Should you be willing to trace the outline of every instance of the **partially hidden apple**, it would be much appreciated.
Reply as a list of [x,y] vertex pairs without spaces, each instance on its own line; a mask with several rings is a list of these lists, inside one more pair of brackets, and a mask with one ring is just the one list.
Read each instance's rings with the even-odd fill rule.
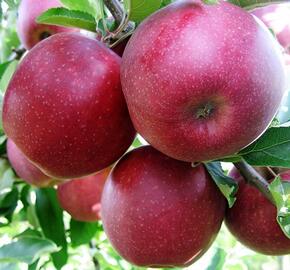
[[[284,234],[278,224],[276,219],[277,211],[276,207],[256,188],[245,182],[244,178],[240,175],[236,169],[234,169],[230,172],[230,176],[235,179],[239,184],[239,189],[237,195],[237,199],[233,207],[227,210],[226,215],[225,222],[231,233],[243,244],[253,250],[260,253],[273,256],[290,254],[290,240]],[[290,171],[287,171],[280,174],[282,180],[290,182]],[[269,176],[267,180],[271,180]]]
[[109,174],[111,168],[108,168],[101,171],[94,175],[88,176],[80,179],[76,179],[70,180],[58,186],[57,191],[57,196],[61,207],[69,213],[75,220],[87,222],[94,222],[101,219],[100,213],[100,209],[101,205],[100,202],[103,189],[105,182]]
[[287,53],[290,53],[290,15],[289,17],[290,11],[290,4],[288,3],[282,3],[284,4],[279,4],[271,5],[253,10],[252,13],[253,14],[262,20],[275,34],[277,38],[280,43],[285,49]]
[[38,168],[27,159],[24,155],[13,142],[12,140],[8,139],[7,142],[7,153],[9,161],[11,165],[19,177],[25,181],[29,184],[39,187],[46,187],[51,186],[57,183],[58,182],[54,179],[46,175]]
[[135,131],[130,119],[124,97],[121,88],[119,68],[121,58],[97,40],[87,38],[78,33],[62,33],[53,36],[41,42],[32,49],[19,65],[11,81],[5,94],[3,108],[3,125],[6,133],[29,159],[48,175],[60,179],[66,179],[77,178],[92,174],[109,166],[119,159],[131,144],[135,136]]
[[133,264],[146,267],[181,267],[189,265],[195,261],[207,250],[214,240],[219,230],[224,217],[226,203],[225,199],[218,189],[203,165],[193,168],[190,163],[175,160],[159,152],[150,146],[145,146],[127,153],[116,165],[110,175],[104,187],[101,203],[101,212],[104,229],[110,241],[121,256]]
[[26,49],[30,49],[39,42],[44,39],[54,34],[61,32],[65,32],[76,31],[76,29],[69,28],[51,25],[39,24],[36,22],[36,18],[48,9],[62,6],[58,0],[43,0],[39,1],[33,0],[21,0],[18,11],[17,28],[18,35],[22,43]]
[[207,5],[198,0],[183,0],[174,3],[158,11],[145,20],[137,29],[127,44],[122,60],[121,71],[121,82],[132,120],[139,134],[155,148],[167,155],[177,159],[190,162],[211,160],[234,154],[255,140],[265,131],[277,111],[286,87],[284,67],[281,48],[264,25],[243,9],[223,1],[216,5]]

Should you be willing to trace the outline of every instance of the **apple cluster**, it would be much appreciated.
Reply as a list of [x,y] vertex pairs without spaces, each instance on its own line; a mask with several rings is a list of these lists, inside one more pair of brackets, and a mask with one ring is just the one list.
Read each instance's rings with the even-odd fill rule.
[[[102,219],[105,231],[112,244],[122,257],[135,265],[150,267],[182,267],[190,265],[204,254],[211,245],[219,231],[224,218],[231,232],[245,245],[264,254],[277,255],[290,254],[290,240],[284,235],[276,222],[276,209],[259,191],[247,184],[237,171],[232,171],[231,176],[239,183],[240,187],[234,207],[229,210],[225,199],[202,163],[233,155],[259,137],[271,123],[278,109],[285,90],[285,76],[282,52],[276,41],[266,27],[249,13],[240,8],[225,2],[210,6],[194,0],[184,0],[178,1],[156,12],[139,25],[125,48],[125,43],[114,52],[97,39],[89,38],[73,29],[35,24],[35,18],[46,9],[60,5],[56,0],[36,1],[22,0],[19,11],[18,32],[23,45],[30,50],[21,61],[6,91],[3,106],[3,127],[8,138],[7,147],[8,157],[17,174],[29,183],[41,187],[58,185],[58,198],[61,205],[75,219],[88,222]],[[137,131],[150,145],[130,150]],[[290,171],[281,174],[283,180],[290,181]]]

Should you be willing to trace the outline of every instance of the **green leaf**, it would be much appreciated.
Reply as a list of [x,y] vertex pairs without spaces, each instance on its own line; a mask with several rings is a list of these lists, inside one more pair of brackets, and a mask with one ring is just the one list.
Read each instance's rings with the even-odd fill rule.
[[290,126],[282,126],[278,127],[273,127],[268,129],[260,138],[250,145],[238,153],[241,156],[252,166],[264,166],[283,167],[290,168]]
[[0,64],[0,81],[2,77],[9,65],[10,65],[11,61],[7,61],[7,62]]
[[6,262],[3,260],[2,262],[0,259],[0,270],[20,270],[20,268],[18,264],[19,263],[10,262]]
[[129,19],[136,22],[136,23],[140,23],[142,21],[151,14],[158,10],[161,6],[163,1],[161,0],[124,0],[124,5],[129,15]]
[[273,197],[276,204],[277,210],[277,221],[285,235],[290,239],[290,182],[282,181],[281,177],[277,176],[271,183],[269,186],[269,189]]
[[57,25],[69,27],[74,27],[94,32],[96,31],[97,25],[95,19],[88,13],[87,13],[80,11],[71,10],[64,8],[60,7],[62,8],[53,8],[46,11],[39,16],[36,21],[42,24]]
[[14,238],[29,237],[34,237],[38,238],[37,237],[41,238],[41,235],[39,231],[28,228],[29,229],[27,229],[14,237]]
[[80,245],[89,243],[96,233],[100,228],[99,224],[97,222],[95,223],[89,223],[77,221],[73,219],[71,219],[70,226],[70,235],[72,246],[75,247],[80,246]]
[[38,218],[36,212],[35,205],[32,205],[32,204],[28,206],[26,210],[27,220],[31,226],[32,225],[35,228],[39,228],[40,226]]
[[243,8],[247,10],[250,10],[258,7],[262,7],[273,4],[273,3],[277,3],[280,1],[263,0],[229,0],[227,1],[233,4]]
[[36,261],[32,264],[29,265],[28,270],[37,270],[37,268],[39,260]]
[[19,1],[15,0],[3,0],[6,2],[10,9],[13,9],[17,7]]
[[0,248],[0,261],[23,262],[28,264],[32,264],[34,262],[39,258],[44,255],[58,250],[57,246],[51,241],[44,239],[36,237],[22,237],[17,240],[9,244],[5,245]]
[[2,194],[7,192],[7,190],[11,190],[15,179],[15,175],[12,169],[7,161],[3,159],[0,159],[0,201],[1,199]]
[[3,12],[2,8],[2,4],[0,0],[0,21],[2,21]]
[[173,0],[162,0],[161,7],[161,8],[166,6],[172,3],[173,2],[175,1]]
[[213,257],[212,257],[210,265],[205,269],[208,270],[222,270],[225,268],[223,268],[226,261],[226,258],[227,254],[225,250],[221,248],[217,248]]
[[205,166],[220,190],[228,201],[228,202],[230,209],[233,205],[236,199],[235,195],[236,195],[238,188],[238,186],[236,182],[231,178],[225,175],[222,169],[220,162],[210,162],[205,164]]
[[12,77],[17,67],[19,61],[15,60],[11,62],[10,62],[8,66],[6,68],[1,77],[0,84],[0,90],[3,94],[5,92]]
[[204,3],[208,5],[215,5],[219,3],[219,0],[202,0],[203,2]]
[[67,263],[68,256],[67,249],[67,245],[63,220],[63,212],[59,205],[57,200],[56,191],[52,188],[48,188],[44,189],[36,189],[36,211],[39,222],[45,237],[51,240],[59,246],[61,250],[51,255],[56,268],[59,269]]
[[66,7],[71,10],[83,11],[84,12],[88,13],[93,16],[96,20],[98,20],[102,18],[102,14],[100,10],[98,8],[98,1],[94,0],[77,0],[79,1],[73,0],[60,0],[61,3]]
[[0,216],[4,216],[9,220],[11,220],[11,216],[17,206],[19,194],[17,188],[13,188],[10,192],[2,194],[1,193],[0,202]]

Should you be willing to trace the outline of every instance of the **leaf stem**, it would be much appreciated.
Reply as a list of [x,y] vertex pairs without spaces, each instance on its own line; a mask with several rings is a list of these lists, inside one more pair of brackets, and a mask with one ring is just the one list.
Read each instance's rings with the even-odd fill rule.
[[124,15],[124,11],[121,4],[118,0],[104,0],[104,2],[107,8],[108,8],[115,20],[118,25],[118,26],[122,23]]
[[247,182],[252,184],[262,192],[265,197],[275,205],[275,203],[270,191],[268,187],[270,185],[269,184],[266,179],[265,179],[251,166],[246,162],[244,160],[237,162],[233,163],[240,173],[246,180]]

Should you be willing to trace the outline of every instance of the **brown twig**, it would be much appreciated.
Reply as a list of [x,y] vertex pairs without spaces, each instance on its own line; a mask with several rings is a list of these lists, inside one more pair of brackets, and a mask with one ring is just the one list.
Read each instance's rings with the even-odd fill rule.
[[252,184],[260,190],[264,195],[267,198],[275,205],[274,200],[268,188],[269,184],[266,179],[265,179],[251,166],[246,162],[243,160],[235,163],[234,164],[234,165],[238,170],[242,176],[246,179],[247,182]]

